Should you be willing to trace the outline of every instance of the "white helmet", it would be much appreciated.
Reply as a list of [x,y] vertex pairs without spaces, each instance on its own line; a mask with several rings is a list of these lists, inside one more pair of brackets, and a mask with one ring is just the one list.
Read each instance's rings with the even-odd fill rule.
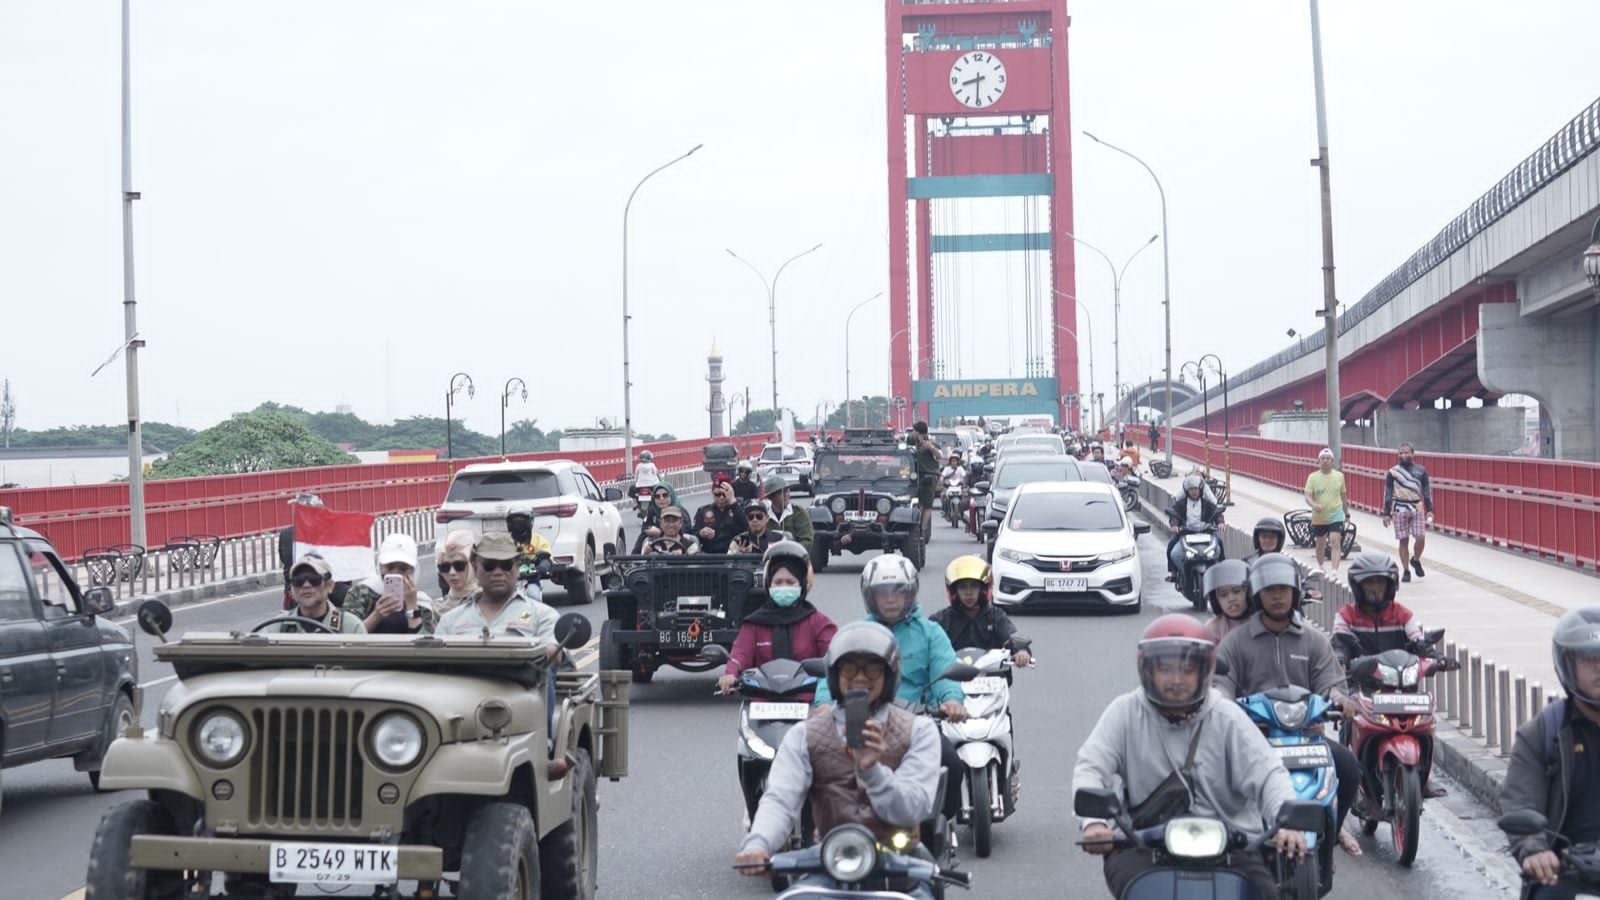
[[864,605],[869,615],[877,616],[878,612],[875,600],[875,593],[880,590],[889,589],[903,590],[909,593],[913,605],[916,601],[919,584],[919,576],[917,570],[907,558],[897,553],[886,553],[870,560],[863,569],[860,579],[860,588]]

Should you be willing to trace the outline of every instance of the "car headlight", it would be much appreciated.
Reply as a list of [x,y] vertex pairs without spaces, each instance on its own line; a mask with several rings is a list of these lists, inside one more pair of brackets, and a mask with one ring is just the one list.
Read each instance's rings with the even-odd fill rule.
[[829,503],[828,507],[834,514],[840,514],[844,512],[847,506],[847,502],[843,496],[833,498]]
[[875,506],[876,511],[881,515],[887,515],[893,510],[893,502],[887,497],[877,499]]
[[1283,728],[1290,730],[1298,729],[1303,723],[1307,715],[1308,707],[1305,701],[1294,702],[1274,701],[1272,705],[1275,717]]
[[402,769],[415,763],[422,753],[424,738],[422,727],[412,716],[402,713],[390,713],[379,719],[370,730],[370,749],[375,759],[380,765],[392,769]]
[[231,766],[243,756],[247,745],[248,733],[243,719],[233,712],[220,710],[208,714],[199,720],[193,732],[195,752],[207,764],[215,768],[226,768]]
[[1028,561],[1031,557],[1027,554],[1020,551],[1009,549],[1002,549],[997,551],[997,555],[1001,558],[1008,561],[1020,563]]
[[821,846],[820,854],[825,872],[836,881],[845,884],[856,883],[868,877],[876,867],[877,851],[876,842],[871,832],[859,825],[847,825],[836,828],[825,837]]
[[1182,817],[1169,820],[1165,830],[1165,845],[1167,853],[1174,857],[1195,859],[1219,857],[1227,848],[1227,831],[1222,822],[1213,819]]
[[1120,562],[1127,560],[1136,556],[1137,552],[1136,548],[1129,547],[1122,550],[1102,555],[1098,558],[1098,562],[1102,564],[1108,564]]

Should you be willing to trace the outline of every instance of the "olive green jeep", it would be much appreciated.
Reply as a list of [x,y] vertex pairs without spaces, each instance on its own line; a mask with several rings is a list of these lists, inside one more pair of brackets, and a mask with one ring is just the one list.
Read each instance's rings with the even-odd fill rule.
[[[305,885],[370,889],[372,897],[435,896],[442,880],[463,898],[593,898],[597,863],[597,778],[621,779],[628,769],[628,673],[565,672],[552,666],[549,649],[518,638],[260,633],[263,623],[250,632],[190,634],[155,648],[155,659],[172,664],[179,681],[163,699],[152,731],[135,726],[110,746],[101,770],[101,788],[143,790],[149,795],[108,810],[96,831],[87,873],[86,900],[201,896],[288,898]],[[590,624],[581,615],[567,614],[556,629],[564,648],[587,645]],[[138,611],[141,628],[162,637],[171,625],[170,610],[151,602]]]

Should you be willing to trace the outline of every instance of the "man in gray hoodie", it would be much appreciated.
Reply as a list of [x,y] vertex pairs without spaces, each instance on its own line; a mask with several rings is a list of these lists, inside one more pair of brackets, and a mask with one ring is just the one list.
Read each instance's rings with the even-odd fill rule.
[[[1145,631],[1138,645],[1138,669],[1142,686],[1113,700],[1078,753],[1072,788],[1112,790],[1121,784],[1125,803],[1140,826],[1140,808],[1168,778],[1179,777],[1188,785],[1189,813],[1221,819],[1230,831],[1258,835],[1270,829],[1283,803],[1297,799],[1286,769],[1242,708],[1226,700],[1210,687],[1215,667],[1215,643],[1202,625],[1186,615],[1170,614],[1156,619]],[[1112,896],[1119,896],[1134,879],[1155,866],[1151,854],[1130,849],[1114,853],[1112,823],[1097,819],[1083,819],[1082,838],[1086,852],[1105,856],[1104,875]],[[1279,896],[1274,878],[1258,854],[1240,853],[1230,856],[1230,868],[1249,879],[1265,899]],[[1284,829],[1272,839],[1278,851],[1299,859],[1306,851],[1304,834]]]

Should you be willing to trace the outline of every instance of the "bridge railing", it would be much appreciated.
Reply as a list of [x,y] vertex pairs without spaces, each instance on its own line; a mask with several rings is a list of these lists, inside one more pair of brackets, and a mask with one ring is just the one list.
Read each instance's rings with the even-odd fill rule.
[[[1435,530],[1553,559],[1590,570],[1600,569],[1600,463],[1418,452],[1415,458],[1430,474],[1436,516]],[[1234,435],[1226,451],[1234,472],[1300,492],[1314,467],[1319,444]],[[1392,449],[1344,445],[1342,468],[1352,506],[1371,512],[1381,512],[1385,475],[1397,459]],[[1206,457],[1205,436],[1201,429],[1173,428],[1174,451],[1197,461]],[[1224,465],[1224,448],[1219,434],[1211,435],[1210,460],[1214,472]]]
[[[470,463],[501,461],[499,456],[446,461],[345,465],[196,478],[146,481],[146,550],[152,551],[196,534],[231,539],[273,531],[289,524],[290,509],[287,501],[301,493],[316,493],[330,509],[383,515],[435,508],[443,501],[453,472]],[[129,503],[127,483],[0,490],[0,505],[11,507],[18,524],[43,532],[65,558],[75,560],[94,549],[129,545]],[[622,449],[516,454],[507,457],[514,461],[569,459],[586,466],[599,483],[619,482],[625,475],[626,463]],[[714,439],[703,438],[638,445],[634,451],[651,450],[662,472],[699,468],[704,447]],[[733,442],[744,456],[757,451],[770,436],[759,434],[717,439]]]

